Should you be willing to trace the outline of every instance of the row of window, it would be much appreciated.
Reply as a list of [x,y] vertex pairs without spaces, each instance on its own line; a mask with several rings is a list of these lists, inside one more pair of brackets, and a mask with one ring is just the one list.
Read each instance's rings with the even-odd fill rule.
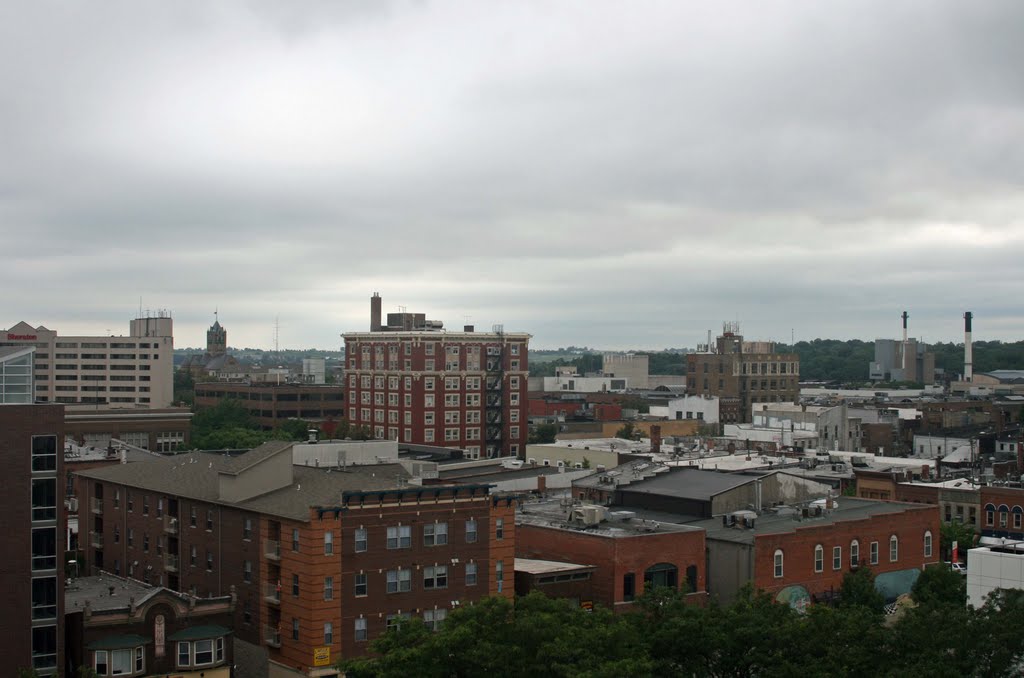
[[[405,391],[411,391],[413,387],[413,380],[411,376],[406,376],[402,382],[398,376],[389,376],[385,379],[384,375],[363,375],[357,380],[356,374],[350,374],[349,379],[349,387],[354,389],[358,386],[363,389],[374,389],[381,390],[385,389],[385,383],[388,390],[397,391],[403,385]],[[443,380],[444,384],[444,390],[460,390],[462,377],[458,376],[445,376]],[[466,376],[465,381],[465,390],[480,390],[484,383],[481,376]],[[435,390],[436,384],[435,377],[424,377],[424,390],[431,391]],[[509,377],[509,387],[514,390],[520,388],[520,377],[514,375]],[[498,381],[489,379],[486,383],[488,390],[502,386]]]
[[[825,551],[823,545],[819,544],[814,547],[814,573],[823,573],[825,562]],[[784,574],[784,551],[778,548],[773,554],[774,578],[782,578]],[[895,535],[891,535],[889,542],[889,563],[898,563],[899,553],[899,538]],[[843,564],[842,546],[832,546],[832,555],[831,566],[834,571],[842,570]],[[849,549],[850,566],[855,568],[860,562],[860,546],[858,540],[852,540]],[[933,537],[931,531],[925,531],[923,538],[923,554],[925,558],[931,558],[933,553]],[[875,565],[879,564],[879,542],[873,540],[869,545],[869,565]]]
[[985,505],[985,523],[987,527],[996,527],[996,516],[998,513],[998,527],[1006,529],[1010,526],[1010,517],[1012,514],[1012,526],[1014,530],[1022,530],[1022,517],[1024,517],[1024,510],[1021,506],[1016,505],[1011,508],[1004,504],[997,507],[992,504]]

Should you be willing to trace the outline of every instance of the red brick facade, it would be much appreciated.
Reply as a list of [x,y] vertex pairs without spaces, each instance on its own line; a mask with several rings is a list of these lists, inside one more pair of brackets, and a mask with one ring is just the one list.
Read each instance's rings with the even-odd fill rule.
[[[594,532],[579,531],[520,523],[517,529],[517,553],[520,557],[569,562],[597,566],[591,578],[594,602],[613,609],[622,609],[643,592],[645,570],[662,563],[674,565],[678,571],[677,585],[683,590],[692,589],[695,600],[703,600],[705,585],[705,534],[703,530],[674,531],[658,533],[609,536]],[[627,574],[633,574],[634,592],[632,597],[624,590]],[[691,581],[686,577],[689,571]]]
[[352,424],[368,426],[376,439],[393,439],[406,443],[444,446],[467,450],[468,458],[515,456],[524,448],[528,435],[528,413],[527,392],[529,335],[521,334],[414,332],[371,332],[345,335],[346,356],[345,397],[348,419]]
[[[914,568],[919,569],[939,561],[940,519],[938,506],[908,505],[903,513],[879,514],[864,518],[797,527],[795,531],[755,536],[754,585],[771,593],[793,585],[803,586],[812,596],[820,597],[839,590],[844,574],[851,570],[851,546],[856,541],[858,553],[857,565],[869,567],[875,575]],[[783,553],[782,576],[776,577],[775,558],[776,550]],[[815,549],[821,545],[821,571],[816,571]],[[890,558],[891,539],[896,536],[896,560]],[[839,550],[839,568],[834,567],[833,557],[836,546]],[[877,543],[877,563],[872,560],[872,543]],[[931,554],[926,553],[926,536],[930,532]]]

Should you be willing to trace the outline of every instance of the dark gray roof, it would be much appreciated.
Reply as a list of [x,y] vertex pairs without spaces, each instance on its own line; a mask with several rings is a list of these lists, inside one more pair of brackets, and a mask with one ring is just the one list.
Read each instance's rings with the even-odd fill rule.
[[836,501],[836,507],[816,517],[802,518],[800,511],[784,510],[779,513],[764,512],[757,516],[754,528],[723,526],[721,516],[687,523],[689,525],[702,528],[706,531],[708,540],[721,540],[742,543],[752,543],[756,535],[789,533],[801,528],[807,528],[866,518],[874,515],[897,514],[915,510],[939,510],[936,505],[889,502],[848,497],[839,497]]
[[383,464],[348,467],[345,471],[292,465],[293,482],[289,485],[239,502],[221,501],[219,494],[219,476],[221,472],[236,473],[283,450],[286,455],[292,442],[271,441],[243,455],[232,458],[200,452],[189,453],[143,463],[118,464],[79,472],[81,476],[164,494],[238,507],[242,509],[300,520],[309,520],[309,507],[339,505],[341,492],[354,490],[365,491],[396,488],[411,476],[400,464]]
[[32,345],[16,345],[14,346],[0,346],[0,360],[6,357],[34,348]]
[[632,482],[626,487],[622,488],[623,492],[658,495],[689,499],[708,501],[713,497],[736,487],[750,483],[766,474],[747,474],[741,475],[681,467],[653,477]]

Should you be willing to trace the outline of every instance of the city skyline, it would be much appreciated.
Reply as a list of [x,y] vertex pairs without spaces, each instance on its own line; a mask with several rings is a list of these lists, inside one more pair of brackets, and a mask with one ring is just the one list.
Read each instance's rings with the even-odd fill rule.
[[200,346],[218,308],[231,345],[267,348],[280,347],[338,349],[343,333],[367,328],[369,294],[380,291],[386,312],[404,305],[459,330],[464,323],[531,333],[536,349],[585,344],[611,350],[695,346],[733,319],[751,339],[897,338],[903,309],[910,312],[910,335],[928,342],[962,340],[962,312],[975,312],[975,339],[1014,341],[1024,337],[1024,319],[1010,290],[1024,288],[1023,154],[1011,141],[1024,131],[1020,2],[780,3],[764,9],[738,3],[687,3],[580,6],[512,3],[316,3],[301,7],[262,1],[235,5],[133,4],[83,8],[9,7],[0,26],[0,83],[13,95],[0,111],[0,151],[13,161],[0,166],[0,221],[4,226],[6,264],[0,271],[8,327],[22,320],[67,334],[118,332],[140,307],[172,311],[177,346]]

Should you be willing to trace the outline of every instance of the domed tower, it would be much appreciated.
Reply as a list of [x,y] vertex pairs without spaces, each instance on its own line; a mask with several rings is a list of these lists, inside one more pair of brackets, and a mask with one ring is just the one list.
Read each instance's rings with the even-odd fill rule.
[[226,330],[219,324],[219,320],[215,319],[214,323],[207,332],[207,353],[212,356],[225,354],[227,349]]

